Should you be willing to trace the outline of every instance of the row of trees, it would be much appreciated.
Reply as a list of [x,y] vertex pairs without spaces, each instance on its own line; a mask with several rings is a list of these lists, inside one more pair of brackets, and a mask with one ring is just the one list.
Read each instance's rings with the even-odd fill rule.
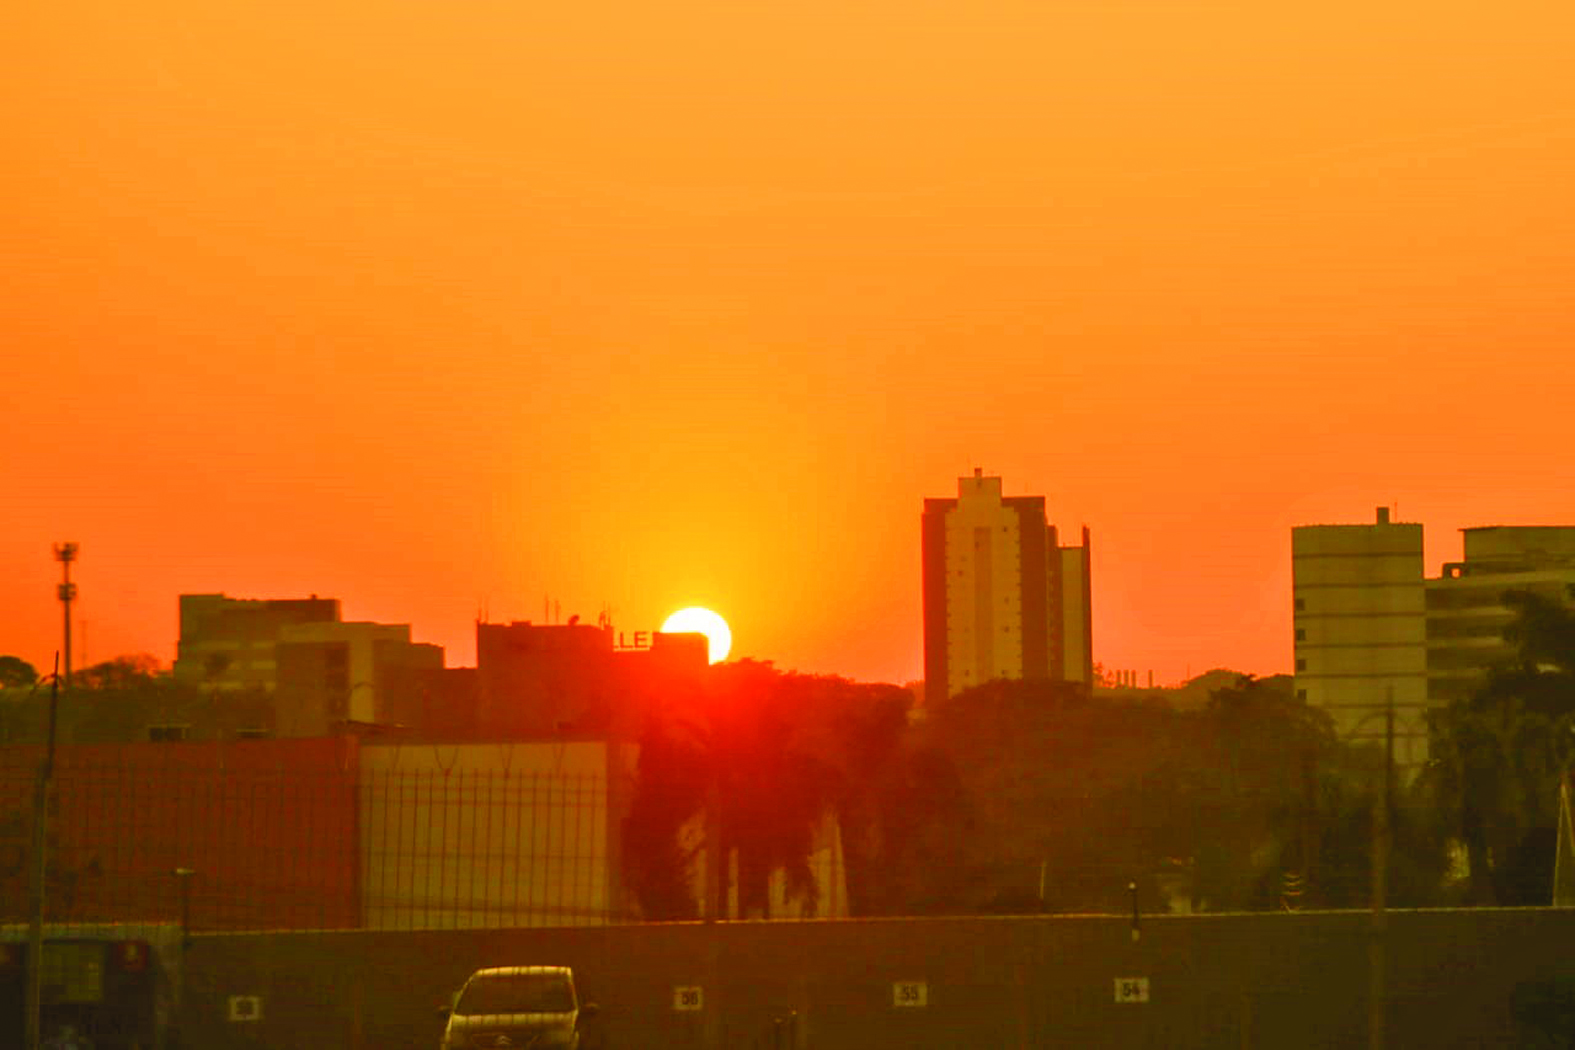
[[[269,695],[259,690],[226,693],[221,699],[211,687],[178,680],[163,671],[157,659],[149,654],[128,654],[72,671],[70,696],[60,704],[58,733],[61,743],[116,743],[147,739],[148,726],[176,724],[196,727],[198,737],[231,736],[239,729],[272,725],[272,709]],[[15,656],[0,656],[0,743],[40,743],[46,735],[47,705],[37,701],[40,694],[47,694],[46,680],[29,664]]]
[[[1143,907],[1221,910],[1363,906],[1369,893],[1373,810],[1383,780],[1382,753],[1341,742],[1325,715],[1295,700],[1289,678],[1235,677],[1199,708],[1181,711],[1160,700],[1093,697],[1062,683],[995,682],[954,697],[910,724],[915,695],[907,689],[779,672],[768,664],[745,661],[717,667],[700,695],[679,699],[645,733],[638,789],[624,834],[630,883],[648,918],[693,918],[696,827],[714,790],[724,849],[737,851],[741,909],[761,914],[769,872],[780,868],[800,896],[817,892],[807,864],[815,829],[828,812],[841,824],[851,908],[864,915],[1116,910],[1129,906],[1129,884],[1137,883]],[[1391,901],[1400,906],[1549,903],[1555,850],[1559,780],[1575,755],[1575,614],[1557,602],[1513,595],[1518,662],[1490,673],[1478,695],[1433,713],[1432,762],[1392,795]]]

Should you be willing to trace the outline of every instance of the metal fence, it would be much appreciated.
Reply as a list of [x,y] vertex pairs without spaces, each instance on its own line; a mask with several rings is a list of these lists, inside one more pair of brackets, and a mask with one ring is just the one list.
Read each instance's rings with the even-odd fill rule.
[[[603,924],[623,918],[616,864],[616,817],[609,812],[608,777],[598,773],[440,768],[368,769],[354,763],[253,764],[164,762],[59,763],[48,798],[44,919],[51,924],[181,923],[194,932],[294,929],[443,929]],[[28,922],[36,765],[15,754],[0,764],[0,924]]]

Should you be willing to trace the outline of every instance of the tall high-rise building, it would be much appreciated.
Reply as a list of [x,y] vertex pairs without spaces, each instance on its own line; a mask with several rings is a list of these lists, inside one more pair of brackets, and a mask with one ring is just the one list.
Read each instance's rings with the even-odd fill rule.
[[976,469],[972,477],[959,478],[956,499],[925,499],[922,520],[922,559],[926,702],[938,702],[967,689],[997,679],[1074,681],[1091,686],[1093,676],[1089,529],[1083,527],[1081,546],[1060,546],[1056,528],[1048,523],[1043,496],[1002,497],[1002,480]]

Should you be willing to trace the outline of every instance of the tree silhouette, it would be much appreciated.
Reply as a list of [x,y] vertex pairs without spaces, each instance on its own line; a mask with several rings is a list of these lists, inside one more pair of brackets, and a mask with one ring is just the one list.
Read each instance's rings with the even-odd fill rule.
[[1545,596],[1524,590],[1507,592],[1502,600],[1516,615],[1503,634],[1517,648],[1513,660],[1488,670],[1478,691],[1430,715],[1433,757],[1427,772],[1447,822],[1465,848],[1470,874],[1469,899],[1472,903],[1547,904],[1550,898],[1556,838],[1558,785],[1575,758],[1575,610]]
[[30,687],[38,681],[37,671],[31,664],[15,656],[5,655],[0,657],[0,688]]
[[[822,891],[813,874],[812,858],[827,815],[841,817],[844,842],[868,843],[880,818],[874,794],[875,771],[899,742],[911,694],[895,686],[863,685],[838,678],[782,673],[767,662],[743,660],[712,667],[695,694],[670,699],[645,728],[636,789],[624,830],[626,879],[647,918],[685,918],[697,915],[698,830],[714,791],[724,856],[736,857],[739,914],[768,915],[772,874],[783,872],[788,898],[812,905]],[[851,893],[865,867],[850,855],[848,876]],[[849,852],[863,860],[857,844]]]

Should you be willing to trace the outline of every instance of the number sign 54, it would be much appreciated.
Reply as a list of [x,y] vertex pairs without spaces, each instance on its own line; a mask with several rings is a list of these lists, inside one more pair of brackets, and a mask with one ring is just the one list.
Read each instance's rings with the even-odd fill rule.
[[1115,988],[1115,1002],[1120,1003],[1147,1003],[1149,999],[1149,980],[1145,977],[1116,978],[1114,982]]

